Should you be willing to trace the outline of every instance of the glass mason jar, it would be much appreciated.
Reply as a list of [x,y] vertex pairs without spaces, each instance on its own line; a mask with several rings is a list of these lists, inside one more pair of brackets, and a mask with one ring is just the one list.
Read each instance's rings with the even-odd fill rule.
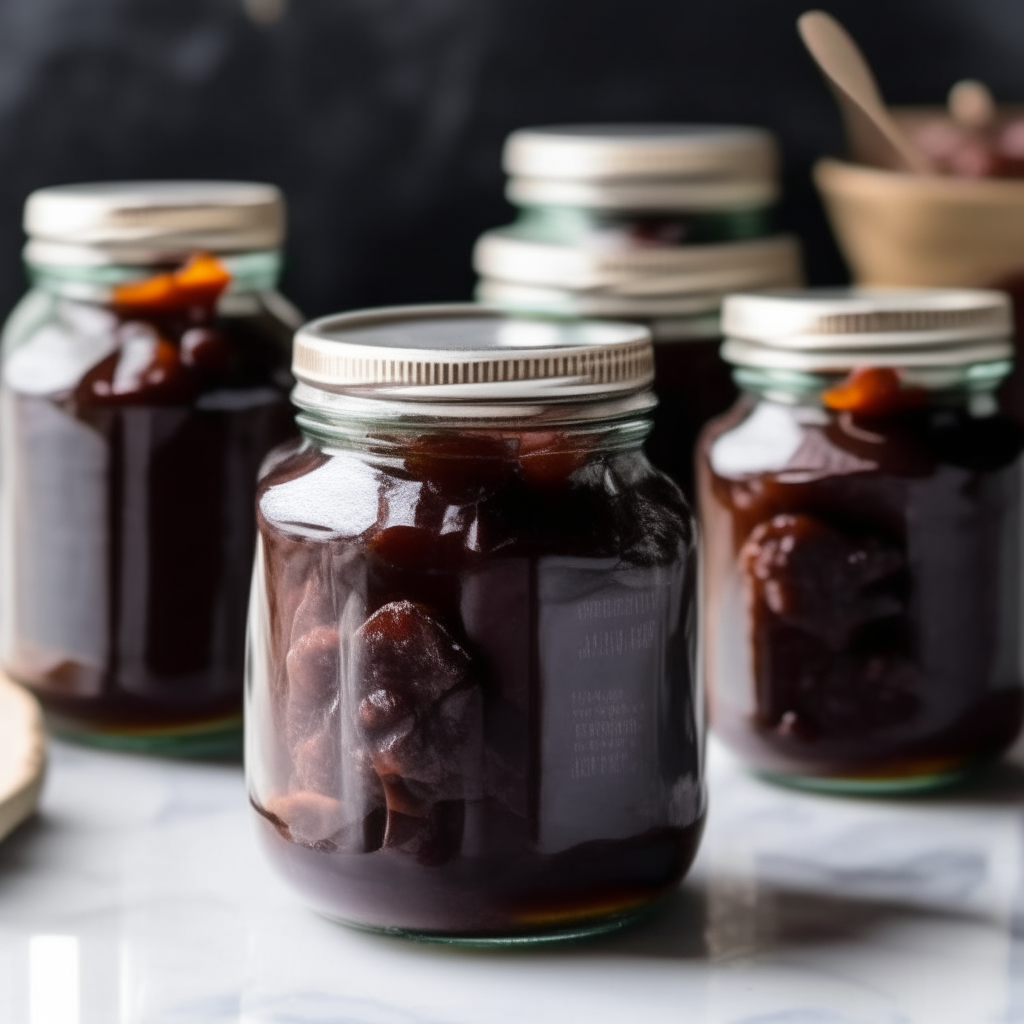
[[1006,297],[993,291],[895,291],[734,296],[726,300],[724,358],[734,365],[743,396],[732,410],[708,426],[699,445],[699,487],[703,528],[705,620],[703,645],[710,716],[715,732],[757,771],[778,779],[825,790],[877,792],[922,789],[951,782],[1013,743],[1022,721],[1020,565],[1020,427],[1000,412],[994,392],[1011,368],[1011,319]]
[[702,713],[693,675],[695,542],[693,518],[677,486],[650,465],[641,450],[653,404],[651,346],[644,328],[621,324],[506,319],[470,305],[373,311],[319,320],[295,336],[295,401],[303,437],[269,457],[257,494],[259,541],[251,604],[246,756],[250,797],[269,859],[315,910],[358,927],[454,941],[521,941],[572,936],[619,926],[676,885],[694,858],[704,816]]
[[31,195],[26,206],[26,262],[33,286],[4,327],[0,385],[0,656],[4,670],[40,696],[55,730],[99,745],[204,755],[240,748],[246,605],[255,535],[252,511],[258,466],[269,449],[295,433],[288,399],[290,336],[299,317],[276,291],[284,218],[282,197],[272,185],[219,182],[147,182],[80,185],[44,189]]

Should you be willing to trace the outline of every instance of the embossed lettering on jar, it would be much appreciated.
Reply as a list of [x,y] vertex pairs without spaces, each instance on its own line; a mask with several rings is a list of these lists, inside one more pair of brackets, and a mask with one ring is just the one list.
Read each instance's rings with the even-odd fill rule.
[[1022,719],[1020,636],[1020,429],[999,410],[994,392],[1011,368],[1011,320],[1006,296],[996,292],[935,290],[734,296],[726,301],[726,356],[744,393],[734,409],[708,426],[700,445],[700,500],[705,532],[705,654],[712,725],[725,741],[761,772],[820,788],[881,792],[946,784],[1013,743]]
[[468,306],[345,315],[316,322],[298,334],[294,361],[302,441],[278,450],[267,464],[258,495],[259,545],[251,608],[247,735],[248,783],[265,850],[278,869],[316,910],[362,927],[473,941],[560,937],[617,926],[675,886],[694,856],[703,818],[700,714],[692,676],[694,533],[692,517],[676,485],[649,464],[640,447],[650,426],[652,357],[648,332],[628,325],[507,320]]

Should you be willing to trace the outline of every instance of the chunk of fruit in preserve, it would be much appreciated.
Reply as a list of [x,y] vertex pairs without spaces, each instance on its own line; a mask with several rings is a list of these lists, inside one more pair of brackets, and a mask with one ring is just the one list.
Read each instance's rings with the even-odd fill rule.
[[363,696],[357,711],[372,763],[383,784],[389,809],[409,815],[426,815],[431,805],[441,800],[463,798],[480,787],[464,774],[465,747],[472,739],[475,704],[470,689],[474,686],[469,655],[427,608],[405,599],[383,606],[358,630],[355,640],[358,679]]
[[822,393],[822,402],[828,408],[838,411],[846,411],[869,417],[879,417],[894,414],[906,409],[919,407],[925,403],[928,394],[923,388],[904,385],[898,372],[891,367],[866,367],[856,368],[843,381]]
[[211,255],[203,253],[194,256],[179,270],[161,273],[142,280],[121,284],[114,289],[112,303],[116,309],[131,312],[165,312],[181,310],[191,307],[212,307],[231,282],[231,275],[222,262]]

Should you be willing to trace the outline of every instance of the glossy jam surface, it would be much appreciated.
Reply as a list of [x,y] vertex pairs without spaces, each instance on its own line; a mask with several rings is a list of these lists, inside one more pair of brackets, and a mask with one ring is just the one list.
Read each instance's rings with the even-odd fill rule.
[[[789,406],[748,397],[708,428],[700,444],[700,492],[704,532],[707,609],[705,647],[711,719],[715,730],[754,767],[783,776],[906,781],[947,777],[1011,744],[1021,723],[1019,476],[1020,428],[1000,414],[972,416],[962,402],[924,405],[905,396],[904,409],[872,417],[808,405]],[[854,401],[848,389],[835,401]]]
[[267,450],[295,433],[288,401],[289,329],[254,296],[245,296],[237,316],[216,313],[217,298],[227,282],[217,261],[199,262],[120,289],[111,305],[97,305],[34,292],[40,315],[6,351],[0,405],[3,419],[2,512],[4,597],[0,609],[4,669],[35,691],[64,729],[116,735],[193,728],[240,713],[243,681],[245,611],[255,538],[252,510],[258,467]]
[[646,450],[652,462],[675,480],[692,503],[696,502],[694,464],[695,446],[700,432],[710,420],[730,408],[737,396],[730,368],[718,355],[721,340],[717,337],[655,342],[655,389],[660,403],[654,413],[654,429],[646,444]]
[[261,544],[252,610],[246,751],[251,796],[271,860],[315,909],[366,927],[487,938],[571,927],[634,910],[674,887],[694,857],[702,822],[701,728],[692,675],[694,558],[693,519],[678,490],[637,451],[595,451],[592,438],[550,432],[436,433],[392,442],[388,456],[355,449],[327,449],[312,441],[278,452],[258,491]]

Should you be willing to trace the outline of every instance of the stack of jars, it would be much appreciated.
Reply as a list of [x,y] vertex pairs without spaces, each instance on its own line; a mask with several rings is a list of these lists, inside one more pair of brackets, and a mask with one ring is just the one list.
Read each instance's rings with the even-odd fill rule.
[[702,424],[731,405],[737,394],[728,369],[719,359],[719,309],[726,292],[798,285],[801,277],[798,243],[791,237],[774,233],[773,210],[778,194],[776,146],[771,135],[763,129],[725,126],[658,125],[562,127],[518,130],[509,137],[504,154],[508,197],[520,210],[515,223],[486,233],[477,242],[474,261],[481,278],[477,298],[508,311],[570,317],[606,317],[644,322],[655,340],[659,408],[647,452],[692,495],[692,450]]

